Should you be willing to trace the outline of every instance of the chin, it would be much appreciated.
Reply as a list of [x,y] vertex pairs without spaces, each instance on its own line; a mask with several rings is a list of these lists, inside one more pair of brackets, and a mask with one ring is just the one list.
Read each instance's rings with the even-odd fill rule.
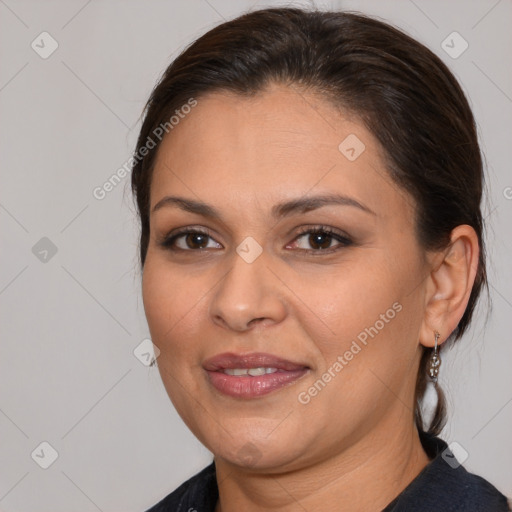
[[212,443],[203,443],[215,456],[243,469],[255,471],[274,472],[291,469],[301,456],[306,447],[297,445],[293,440],[301,439],[304,444],[304,439],[286,432],[281,436],[273,435],[269,437],[267,431],[260,436],[250,435],[245,431],[233,432],[232,437],[227,434],[211,439]]
[[283,450],[270,452],[249,441],[237,447],[233,447],[233,450],[223,450],[219,453],[215,454],[215,458],[221,458],[233,465],[245,470],[250,471],[267,473],[279,472],[286,468],[287,470],[297,459],[296,453],[288,453]]

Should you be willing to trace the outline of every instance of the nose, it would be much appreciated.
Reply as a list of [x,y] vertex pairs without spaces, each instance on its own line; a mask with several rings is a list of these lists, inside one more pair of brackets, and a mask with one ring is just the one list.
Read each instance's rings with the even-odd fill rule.
[[233,265],[216,288],[211,300],[209,312],[213,322],[225,328],[241,332],[249,330],[255,325],[270,325],[282,322],[286,315],[285,299],[282,293],[283,289],[280,281],[268,267],[264,252],[254,261],[249,263],[237,254],[233,255]]

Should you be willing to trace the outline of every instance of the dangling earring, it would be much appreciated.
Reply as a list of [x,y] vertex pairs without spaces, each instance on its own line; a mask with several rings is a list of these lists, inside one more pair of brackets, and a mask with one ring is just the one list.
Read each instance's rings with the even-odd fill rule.
[[433,353],[430,360],[428,372],[430,377],[434,384],[436,384],[438,379],[439,369],[441,362],[438,351],[438,341],[440,334],[436,331],[434,331],[435,339],[435,344]]

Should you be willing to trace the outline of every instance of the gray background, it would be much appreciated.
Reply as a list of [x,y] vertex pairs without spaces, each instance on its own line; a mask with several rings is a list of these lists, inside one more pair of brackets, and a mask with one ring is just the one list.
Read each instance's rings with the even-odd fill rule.
[[[128,186],[129,176],[102,200],[95,199],[92,193],[126,162],[135,144],[142,107],[160,73],[183,46],[224,19],[230,19],[250,7],[284,4],[228,0],[160,1],[0,0],[0,65],[1,245],[0,286],[1,329],[0,394],[0,511],[143,511],[209,462],[211,457],[181,422],[167,396],[156,368],[145,366],[133,352],[149,334],[142,306],[137,262],[137,226]],[[510,226],[512,222],[512,142],[511,1],[402,1],[316,2],[317,6],[353,9],[377,15],[401,27],[439,54],[462,82],[474,109],[488,166],[489,193],[484,209],[489,224],[490,288],[494,309],[486,325],[483,306],[466,338],[445,357],[440,376],[450,404],[450,421],[442,437],[458,443],[469,453],[464,466],[488,479],[506,494],[512,495],[512,406],[510,320],[512,313],[512,280],[510,262]],[[440,45],[455,30],[470,44],[467,50],[455,60]],[[52,42],[40,33],[46,31],[59,43],[56,51],[45,60],[30,46],[33,41],[48,52]],[[48,470],[40,467],[52,455],[42,442],[47,441],[59,454]]]

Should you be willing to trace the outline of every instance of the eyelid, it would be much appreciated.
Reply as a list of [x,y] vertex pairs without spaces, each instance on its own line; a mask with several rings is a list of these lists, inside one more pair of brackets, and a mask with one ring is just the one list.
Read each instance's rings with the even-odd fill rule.
[[347,240],[351,240],[351,236],[341,230],[325,225],[320,224],[316,225],[305,226],[301,227],[296,235],[295,239],[305,234],[313,233],[318,232],[322,232],[333,236],[335,235],[341,238],[346,238]]

